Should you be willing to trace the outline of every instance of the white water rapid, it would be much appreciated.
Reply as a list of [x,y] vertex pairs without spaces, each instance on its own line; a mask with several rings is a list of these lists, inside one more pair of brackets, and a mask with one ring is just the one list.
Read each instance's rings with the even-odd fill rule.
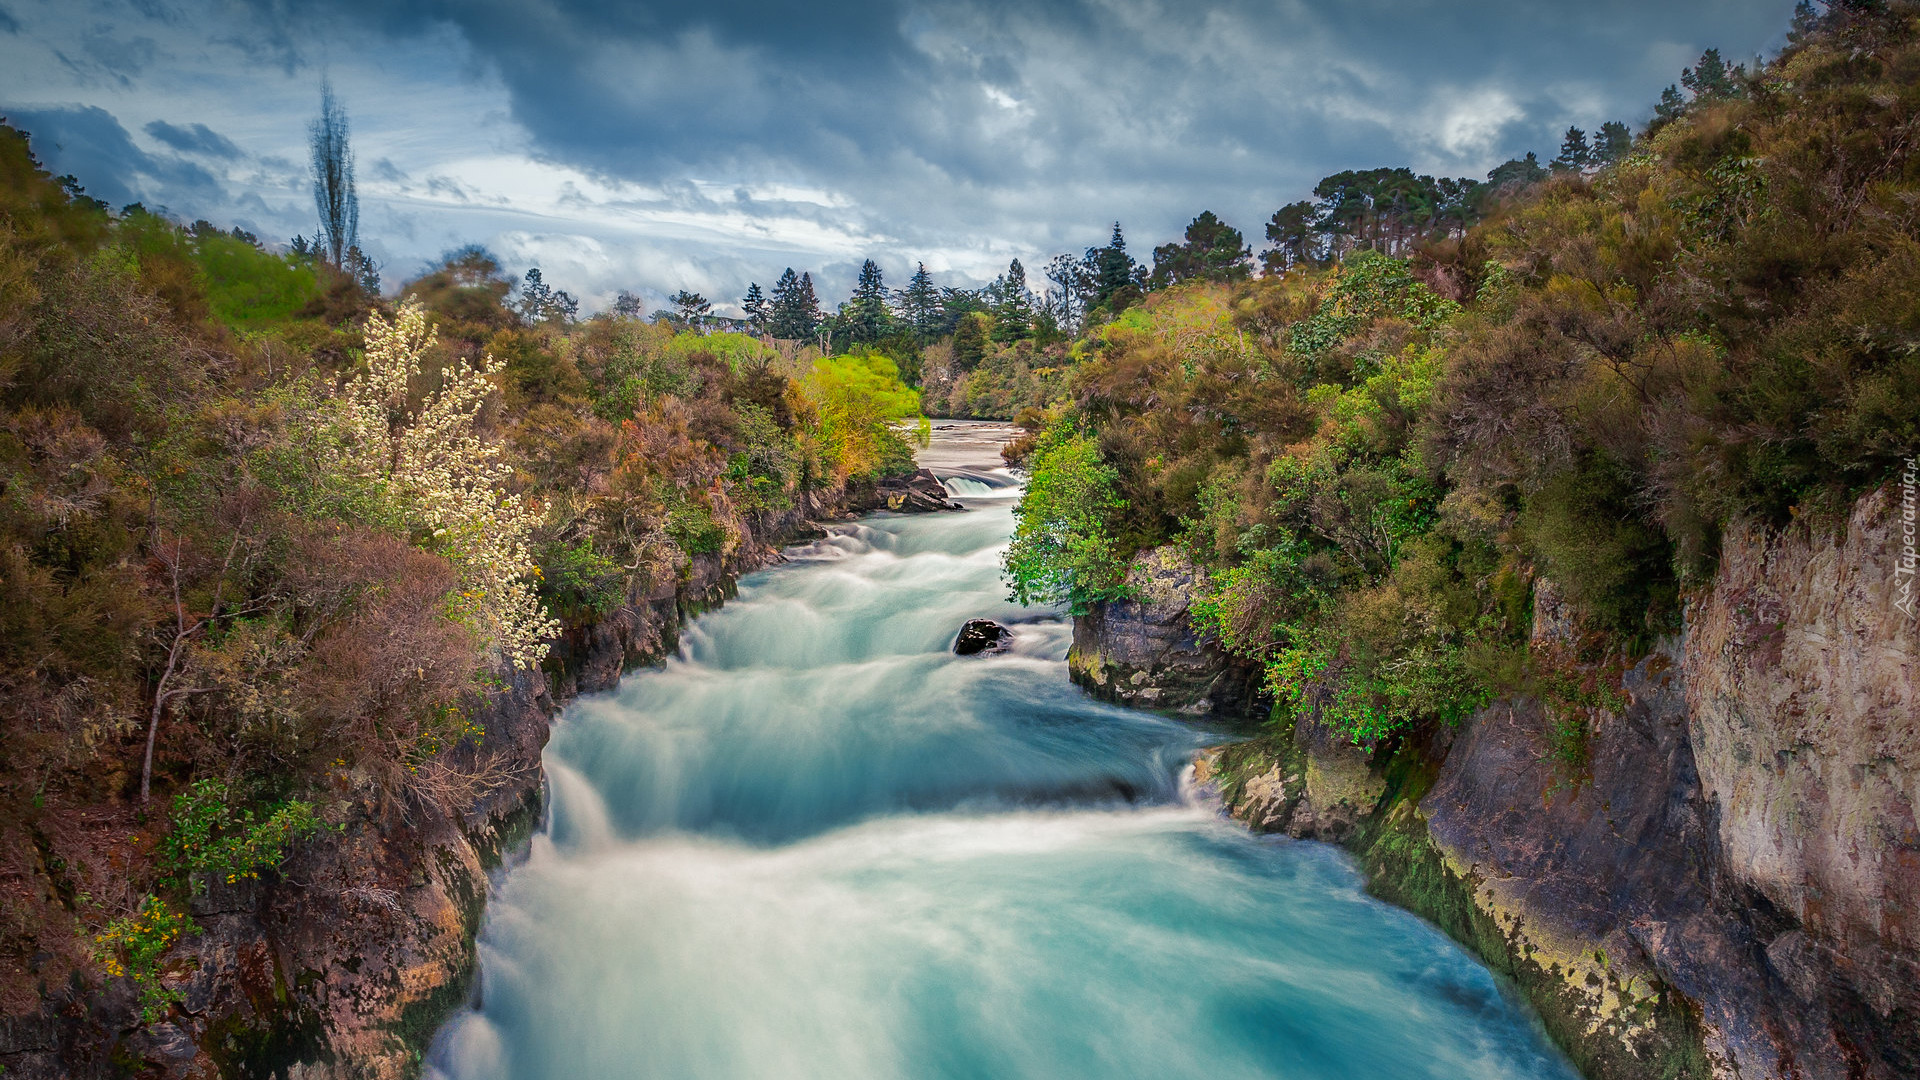
[[[525,858],[498,879],[481,938],[480,1001],[441,1031],[428,1068],[450,1080],[1076,1078],[1574,1080],[1574,1073],[1485,969],[1421,920],[1368,898],[1344,853],[1320,844],[1254,837],[1181,790],[1190,751],[1220,737],[1178,721],[1090,702],[1068,683],[1064,660],[1071,629],[1057,618],[1009,605],[997,573],[1017,491],[973,428],[951,425],[927,457],[970,512],[866,518],[742,581],[738,599],[687,627],[678,657],[568,708],[547,750],[550,815]],[[1017,632],[1008,654],[959,658],[949,648],[962,621],[997,618]]]

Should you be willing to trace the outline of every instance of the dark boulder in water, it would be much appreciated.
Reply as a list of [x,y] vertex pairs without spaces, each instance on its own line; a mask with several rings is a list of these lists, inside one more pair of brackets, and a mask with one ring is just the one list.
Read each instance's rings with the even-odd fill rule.
[[1010,643],[1013,632],[989,619],[974,619],[964,624],[953,647],[955,654],[963,656],[1004,651]]
[[907,476],[884,478],[876,483],[876,493],[884,506],[894,512],[915,513],[964,509],[948,498],[948,493],[943,483],[929,469],[921,469]]

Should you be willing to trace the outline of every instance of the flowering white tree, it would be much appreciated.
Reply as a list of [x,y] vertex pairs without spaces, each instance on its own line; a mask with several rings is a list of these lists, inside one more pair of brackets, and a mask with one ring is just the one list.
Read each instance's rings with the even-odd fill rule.
[[366,324],[366,369],[348,380],[340,400],[344,430],[342,468],[385,492],[403,519],[429,534],[432,548],[448,557],[459,570],[461,584],[451,599],[454,616],[469,625],[497,655],[525,669],[542,661],[560,627],[539,602],[535,583],[539,574],[527,542],[540,514],[505,488],[512,467],[500,460],[501,446],[475,432],[475,421],[503,364],[487,356],[478,369],[458,364],[444,372],[441,383],[412,413],[408,408],[408,386],[419,377],[421,358],[437,339],[418,300],[403,302],[391,323],[374,312]]

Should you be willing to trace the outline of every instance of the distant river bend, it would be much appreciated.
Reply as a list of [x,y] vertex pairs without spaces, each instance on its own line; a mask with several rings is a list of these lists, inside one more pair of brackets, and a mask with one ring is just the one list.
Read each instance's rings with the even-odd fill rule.
[[[997,571],[1017,490],[976,427],[943,427],[927,457],[970,513],[864,519],[742,581],[738,599],[688,626],[677,658],[568,708],[546,751],[549,817],[526,857],[497,881],[481,940],[481,999],[436,1038],[429,1071],[454,1080],[1005,1078],[1573,1079],[1575,1074],[1486,970],[1418,918],[1366,898],[1349,859],[1328,845],[1253,837],[1183,791],[1187,760],[1210,736],[1180,722],[1088,701],[1066,679],[1067,623],[1009,605]],[[1010,653],[961,659],[949,651],[958,626],[974,616],[1015,625]]]

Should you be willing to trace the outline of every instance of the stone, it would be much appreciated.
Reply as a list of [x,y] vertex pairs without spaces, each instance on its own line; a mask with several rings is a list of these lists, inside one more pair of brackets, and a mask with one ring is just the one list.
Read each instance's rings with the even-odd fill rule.
[[1002,652],[1010,645],[1012,632],[999,624],[987,619],[973,619],[964,624],[958,635],[953,648],[955,654],[963,656]]
[[944,483],[930,470],[922,468],[907,476],[883,478],[875,484],[876,494],[887,510],[902,513],[921,513],[964,509],[949,499]]
[[1205,572],[1192,564],[1178,547],[1171,545],[1139,553],[1130,565],[1127,580],[1133,594],[1131,599],[1093,604],[1087,613],[1074,619],[1074,640],[1068,659],[1071,678],[1093,696],[1112,702],[1166,709],[1182,715],[1237,719],[1264,715],[1260,665],[1231,655],[1193,629],[1189,615],[1190,599],[1206,583]]

